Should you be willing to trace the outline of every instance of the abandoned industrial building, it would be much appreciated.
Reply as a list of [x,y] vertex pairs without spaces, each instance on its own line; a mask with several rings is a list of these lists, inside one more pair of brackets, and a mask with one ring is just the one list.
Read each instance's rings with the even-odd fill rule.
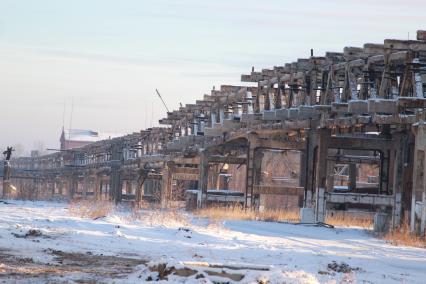
[[251,210],[261,210],[265,208],[300,209],[302,222],[324,222],[328,210],[361,210],[375,216],[375,226],[397,228],[405,218],[409,221],[412,231],[424,236],[426,223],[426,182],[425,177],[426,129],[426,31],[417,31],[417,40],[399,40],[387,39],[381,44],[366,43],[363,47],[345,47],[342,52],[328,52],[322,56],[311,56],[287,64],[242,75],[241,82],[253,82],[252,87],[223,85],[195,102],[168,113],[160,122],[163,127],[148,128],[132,134],[85,144],[75,148],[63,145],[61,151],[42,156],[13,158],[1,165],[3,197],[37,199],[105,199],[136,204],[142,201],[160,203],[163,207],[184,205],[188,210],[220,203],[239,203]]

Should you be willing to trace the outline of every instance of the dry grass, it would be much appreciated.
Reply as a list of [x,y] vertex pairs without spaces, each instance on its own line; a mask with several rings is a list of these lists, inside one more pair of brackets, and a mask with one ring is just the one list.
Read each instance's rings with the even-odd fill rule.
[[[207,217],[214,220],[257,220],[262,221],[285,222],[299,222],[300,218],[299,209],[290,209],[286,210],[282,209],[267,209],[261,212],[247,209],[247,210],[240,206],[230,206],[228,207],[210,207],[197,210],[194,214],[201,217]],[[326,216],[326,223],[337,226],[354,227],[359,227],[367,229],[371,229],[373,226],[373,219],[367,216],[359,216],[355,214],[335,214]]]
[[114,217],[125,223],[130,223],[136,221],[142,221],[151,226],[185,226],[190,224],[186,214],[179,210],[175,210],[169,209],[165,210],[158,207],[158,205],[142,204],[133,208],[129,212],[127,207],[117,207],[112,201],[85,200],[71,201],[68,209],[71,215],[86,218],[96,219],[116,213]]
[[109,201],[82,200],[77,201],[72,201],[69,205],[69,211],[72,215],[85,218],[89,218],[94,219],[106,216],[112,212],[113,212],[115,208],[115,204],[113,202]]
[[404,221],[400,228],[391,231],[383,236],[383,239],[390,243],[391,244],[397,246],[408,246],[415,247],[426,248],[426,239],[414,234],[411,234],[410,229],[410,227],[408,221]]
[[373,219],[372,217],[362,216],[356,215],[358,214],[344,212],[340,213],[333,212],[333,214],[327,214],[325,221],[325,223],[335,226],[352,227],[360,227],[365,229],[369,229],[373,228]]
[[[300,222],[299,209],[290,209],[286,210],[280,209],[268,209],[261,212],[246,209],[241,206],[229,206],[227,207],[211,207],[200,209],[194,212],[195,216],[211,218],[213,221],[228,220],[249,220],[279,222]],[[120,216],[123,221],[130,222],[140,220],[152,226],[190,226],[191,223],[186,214],[179,210],[164,210],[159,208],[155,208],[150,204],[145,206],[140,206],[144,209],[134,208],[128,216]],[[71,202],[69,206],[69,212],[75,216],[94,219],[106,216],[114,211],[116,207],[114,203],[109,201],[97,201],[81,200]],[[408,246],[426,248],[426,239],[410,233],[409,223],[406,219],[400,228],[385,234],[382,238],[391,244],[397,246]],[[362,216],[343,212],[339,213],[327,214],[326,219],[326,223],[336,226],[351,227],[359,227],[370,230],[373,226],[373,219],[366,216]]]
[[207,217],[214,220],[257,220],[261,221],[286,222],[297,222],[300,220],[299,211],[298,209],[290,209],[286,210],[280,209],[268,209],[261,212],[252,210],[246,209],[240,206],[231,206],[227,207],[210,207],[197,210],[194,214],[201,217]]
[[133,209],[131,214],[129,216],[127,221],[131,222],[132,221],[138,220],[142,221],[151,226],[156,226],[160,225],[167,226],[189,226],[191,221],[187,218],[189,217],[180,210],[169,210],[171,209],[166,210],[157,208],[157,209],[152,208],[148,210]]

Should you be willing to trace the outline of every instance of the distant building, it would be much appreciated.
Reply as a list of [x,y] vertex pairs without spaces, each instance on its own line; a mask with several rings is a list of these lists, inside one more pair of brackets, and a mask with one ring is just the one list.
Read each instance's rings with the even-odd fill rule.
[[31,154],[29,155],[33,158],[41,156],[40,155],[39,151],[37,150],[31,150]]
[[123,134],[102,133],[95,131],[89,130],[75,129],[71,129],[67,130],[63,129],[61,134],[60,141],[60,149],[63,150],[78,148],[89,144],[97,141],[111,139],[122,135]]

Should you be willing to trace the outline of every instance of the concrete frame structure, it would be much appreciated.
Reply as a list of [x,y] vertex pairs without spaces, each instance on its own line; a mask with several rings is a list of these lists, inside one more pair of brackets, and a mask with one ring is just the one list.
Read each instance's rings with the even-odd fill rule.
[[[12,181],[19,188],[26,188],[33,193],[42,188],[54,195],[66,195],[70,198],[99,198],[107,187],[110,198],[118,202],[125,199],[137,202],[144,198],[142,187],[146,180],[159,180],[162,184],[158,199],[165,207],[173,197],[173,180],[197,180],[200,193],[200,207],[208,198],[209,163],[233,163],[246,165],[245,203],[247,207],[255,207],[255,195],[260,194],[295,194],[303,190],[303,206],[315,210],[316,221],[323,221],[329,204],[368,205],[376,211],[389,213],[394,229],[401,224],[402,217],[409,217],[412,230],[424,235],[426,220],[426,186],[424,170],[426,103],[426,31],[418,31],[417,40],[386,40],[381,44],[366,44],[362,47],[345,47],[342,52],[328,52],[323,56],[314,56],[258,72],[253,69],[250,74],[241,76],[242,82],[252,82],[258,86],[249,87],[224,85],[192,104],[188,104],[170,113],[159,122],[167,127],[150,129],[106,141],[102,141],[76,149],[35,158],[19,158],[12,161]],[[262,154],[265,149],[296,150],[301,152],[300,171],[300,186],[275,188],[264,186],[258,181]],[[356,185],[356,167],[358,163],[377,164],[380,170],[377,192],[361,194]],[[349,164],[349,193],[339,193],[334,190],[333,169],[337,162]],[[123,196],[123,181],[126,189]]]

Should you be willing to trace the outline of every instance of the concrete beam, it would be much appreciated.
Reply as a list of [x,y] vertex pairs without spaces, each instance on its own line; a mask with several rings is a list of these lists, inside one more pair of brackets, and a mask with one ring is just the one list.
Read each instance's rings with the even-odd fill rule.
[[246,164],[247,160],[247,159],[243,157],[225,156],[209,155],[208,158],[208,162],[211,163],[218,163],[237,164]]
[[270,195],[268,194],[281,195],[303,195],[304,191],[304,187],[296,186],[282,186],[276,185],[272,186],[266,185],[255,185],[254,188],[254,193],[257,194],[265,194]]
[[384,195],[366,194],[346,193],[342,193],[326,192],[325,197],[327,202],[343,204],[345,203],[356,204],[361,204],[379,206],[394,206],[394,196],[390,195]]
[[397,103],[397,101],[392,99],[369,99],[368,102],[368,112],[374,114],[374,113],[389,114],[393,114],[398,112]]
[[368,112],[368,101],[366,100],[352,100],[348,102],[348,111],[349,113],[358,114],[367,114]]

